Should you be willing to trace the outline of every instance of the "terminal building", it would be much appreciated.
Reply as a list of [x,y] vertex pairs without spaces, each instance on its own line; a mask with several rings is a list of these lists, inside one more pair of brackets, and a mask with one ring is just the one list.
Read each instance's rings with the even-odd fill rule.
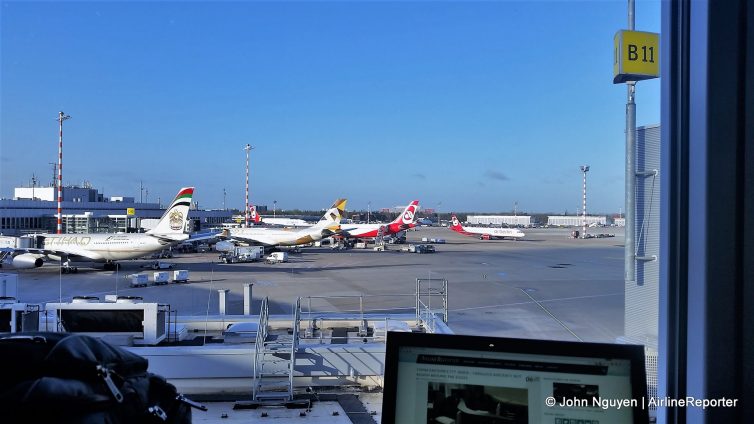
[[[62,216],[62,232],[69,234],[77,233],[120,232],[137,232],[143,227],[142,220],[146,223],[160,218],[165,212],[164,206],[159,203],[137,202],[134,197],[120,196],[107,197],[96,189],[87,185],[83,186],[63,186]],[[57,187],[15,187],[13,199],[0,199],[0,234],[15,236],[36,233],[55,233],[57,224]],[[230,220],[232,213],[226,210],[200,210],[193,208],[189,213],[191,227],[188,231],[198,231],[205,228],[220,226],[224,222]]]
[[468,215],[466,220],[469,224],[476,225],[491,225],[500,226],[502,225],[530,227],[534,223],[531,216],[495,215]]
[[[548,216],[547,224],[551,226],[579,226],[583,225],[584,216],[579,215],[575,215],[571,216]],[[596,224],[597,225],[607,225],[607,216],[592,216],[588,215],[585,217],[586,221],[586,225]]]

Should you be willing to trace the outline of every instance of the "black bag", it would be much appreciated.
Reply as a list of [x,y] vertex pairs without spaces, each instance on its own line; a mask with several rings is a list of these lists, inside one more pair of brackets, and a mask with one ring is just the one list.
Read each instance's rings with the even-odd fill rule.
[[0,382],[0,409],[6,414],[10,411],[11,422],[40,422],[44,420],[57,423],[168,423],[184,424],[191,422],[191,404],[196,405],[177,393],[176,388],[161,377],[147,372],[148,362],[145,358],[92,337],[74,334],[56,333],[25,333],[0,337],[0,360],[4,365]]

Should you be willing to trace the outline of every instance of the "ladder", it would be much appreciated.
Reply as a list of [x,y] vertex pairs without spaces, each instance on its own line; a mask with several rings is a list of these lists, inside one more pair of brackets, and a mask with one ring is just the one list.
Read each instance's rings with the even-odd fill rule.
[[269,321],[268,298],[264,297],[260,313],[260,318],[255,347],[253,371],[254,375],[253,400],[258,402],[262,401],[269,402],[285,402],[293,400],[293,377],[295,365],[295,357],[299,343],[300,317],[300,299],[294,305],[292,334],[269,334]]

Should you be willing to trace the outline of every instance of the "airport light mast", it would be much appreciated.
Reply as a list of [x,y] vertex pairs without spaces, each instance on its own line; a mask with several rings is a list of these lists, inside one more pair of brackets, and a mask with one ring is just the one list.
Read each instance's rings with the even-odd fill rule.
[[636,256],[635,226],[636,208],[636,178],[639,176],[636,171],[636,82],[660,77],[659,62],[656,58],[655,53],[659,53],[660,34],[641,31],[635,31],[635,0],[628,0],[628,29],[615,32],[614,43],[613,84],[625,83],[627,88],[627,97],[625,113],[626,120],[625,169],[625,243],[624,261],[625,266],[624,279],[627,284],[635,282]]
[[583,175],[583,188],[582,211],[582,238],[586,238],[586,230],[587,226],[586,221],[586,201],[587,197],[586,186],[586,175],[590,168],[588,165],[581,165],[580,168]]
[[57,234],[62,234],[62,200],[63,182],[62,178],[63,136],[63,122],[71,118],[71,117],[60,110],[57,120],[59,123],[59,149],[57,185],[58,186],[57,207]]
[[244,206],[245,212],[245,228],[249,228],[249,161],[250,151],[254,149],[249,143],[244,148],[246,155],[246,170],[245,193],[245,202]]

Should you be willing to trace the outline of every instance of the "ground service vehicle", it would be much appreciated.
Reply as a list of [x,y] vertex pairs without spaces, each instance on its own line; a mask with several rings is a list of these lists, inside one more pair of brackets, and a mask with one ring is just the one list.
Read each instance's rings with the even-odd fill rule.
[[288,262],[288,253],[286,252],[274,252],[267,256],[265,260],[266,263],[272,264],[279,263]]
[[263,257],[264,251],[264,246],[250,246],[242,247],[235,247],[229,251],[222,253],[219,257],[220,261],[224,263],[232,263],[251,262],[259,260]]

